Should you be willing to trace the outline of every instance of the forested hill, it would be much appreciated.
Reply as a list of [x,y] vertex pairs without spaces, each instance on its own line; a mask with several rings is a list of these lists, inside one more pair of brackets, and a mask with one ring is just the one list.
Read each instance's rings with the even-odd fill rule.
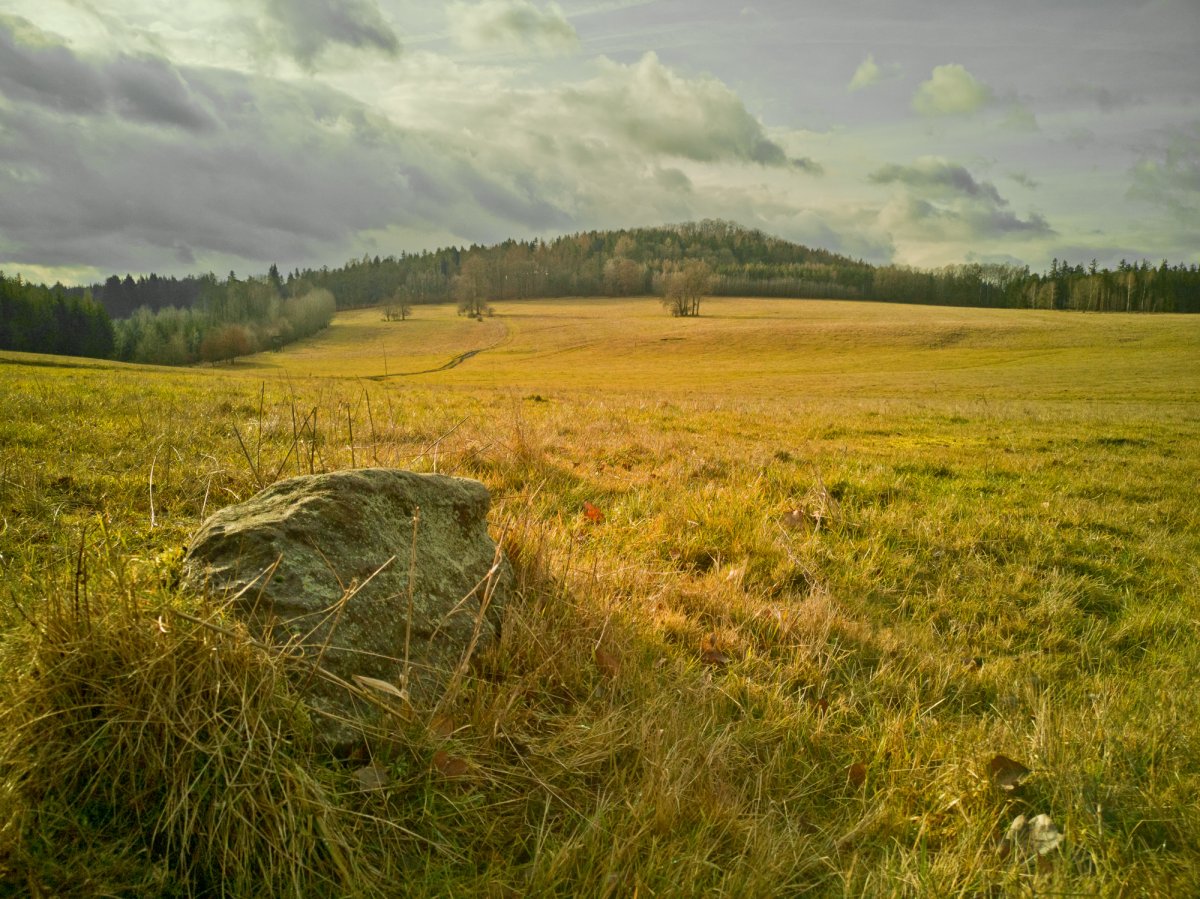
[[905,266],[876,266],[824,250],[796,244],[727,222],[709,221],[670,226],[572,234],[549,241],[509,241],[490,247],[451,248],[381,258],[366,256],[338,268],[292,272],[287,279],[329,289],[341,307],[434,302],[479,295],[498,300],[534,297],[662,294],[666,276],[690,262],[704,262],[711,274],[706,292],[713,295],[839,298],[944,305],[1115,311],[1200,312],[1200,273],[1195,266],[1124,262],[1115,270],[1055,260],[1050,271],[1039,275],[1022,266],[972,263],[925,271]]
[[814,249],[729,223],[709,220],[699,223],[610,231],[582,232],[550,240],[508,241],[490,247],[448,248],[384,258],[365,256],[337,269],[297,271],[289,275],[331,290],[342,307],[382,304],[396,297],[415,303],[456,299],[459,292],[476,290],[496,300],[562,296],[620,296],[660,293],[662,275],[692,260],[705,261],[713,273],[711,294],[864,297],[874,269],[869,264],[824,250]]
[[[509,241],[490,247],[449,248],[381,257],[364,256],[337,268],[294,270],[282,284],[274,271],[263,280],[278,284],[285,295],[320,286],[332,292],[340,309],[384,304],[398,295],[414,303],[454,299],[456,281],[463,271],[494,299],[565,296],[628,295],[654,293],[663,271],[691,260],[704,260],[716,274],[711,289],[723,294],[860,297],[872,278],[872,266],[820,249],[813,249],[725,222],[707,221],[672,226],[574,234],[550,240]],[[137,278],[115,275],[87,289],[115,319],[129,318],[138,309],[191,308],[226,282],[212,274],[164,277],[153,274]],[[69,288],[68,292],[83,294],[83,288]]]
[[[493,300],[564,296],[634,295],[663,292],[664,275],[693,261],[703,261],[711,273],[707,292],[715,295],[843,298],[948,305],[1119,311],[1200,312],[1200,274],[1195,266],[1124,262],[1114,270],[1055,260],[1049,273],[1031,273],[1026,266],[967,264],[926,271],[903,266],[876,266],[822,249],[814,249],[727,222],[708,220],[696,223],[619,230],[582,232],[549,240],[508,241],[492,246],[451,247],[382,257],[363,256],[337,268],[295,270],[282,277],[275,271],[254,280],[277,286],[281,296],[297,296],[319,287],[331,292],[339,308],[448,301],[469,293]],[[220,292],[227,282],[210,274],[174,279],[152,275],[139,278],[113,276],[89,289],[115,320],[129,317],[135,309],[188,308]]]

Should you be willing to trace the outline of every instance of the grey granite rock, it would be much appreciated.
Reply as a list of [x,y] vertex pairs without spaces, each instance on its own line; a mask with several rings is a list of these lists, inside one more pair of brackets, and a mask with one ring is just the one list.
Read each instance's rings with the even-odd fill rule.
[[[415,704],[435,702],[474,639],[477,652],[498,638],[500,615],[513,583],[512,571],[488,534],[486,517],[491,499],[484,485],[474,480],[391,469],[362,469],[293,478],[275,484],[246,501],[224,509],[207,519],[193,538],[185,562],[185,582],[217,599],[237,596],[231,607],[249,621],[253,630],[280,645],[290,643],[323,668],[349,683],[359,676],[406,688]],[[322,677],[300,678],[313,708],[317,736],[333,751],[344,751],[362,740],[362,727],[378,717],[372,706]],[[408,682],[404,681],[410,569],[413,580]],[[411,566],[414,516],[418,510],[415,567]]]

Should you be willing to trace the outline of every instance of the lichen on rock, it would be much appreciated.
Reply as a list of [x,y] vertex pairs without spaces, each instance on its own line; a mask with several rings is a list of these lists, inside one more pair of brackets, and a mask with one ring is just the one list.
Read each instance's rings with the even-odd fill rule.
[[[193,537],[185,561],[185,583],[218,599],[234,598],[230,607],[273,643],[299,651],[310,668],[315,664],[344,681],[354,683],[356,675],[405,688],[414,704],[435,702],[469,648],[484,649],[498,637],[501,614],[513,582],[512,571],[487,532],[490,496],[482,483],[469,479],[380,468],[342,471],[288,479],[209,517]],[[375,708],[323,676],[299,679],[317,716],[316,733],[329,748],[340,752],[361,741],[364,727],[376,719]]]

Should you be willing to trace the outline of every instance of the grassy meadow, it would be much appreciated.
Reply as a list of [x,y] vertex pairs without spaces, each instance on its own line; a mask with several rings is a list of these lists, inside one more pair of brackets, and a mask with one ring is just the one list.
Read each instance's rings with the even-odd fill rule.
[[[376,308],[340,313],[329,329],[288,349],[212,368],[170,369],[0,353],[0,895],[823,896],[1200,896],[1200,316],[1098,315],[797,300],[706,299],[698,319],[671,319],[654,299],[502,302],[482,323],[420,305],[408,322],[386,322]],[[206,514],[294,474],[376,464],[472,476],[491,488],[494,526],[519,574],[500,644],[475,660],[468,685],[437,710],[400,708],[363,757],[333,764],[314,755],[281,658],[229,617],[176,588],[181,549]],[[1063,839],[1047,852],[1008,832],[1016,818],[1047,815]]]

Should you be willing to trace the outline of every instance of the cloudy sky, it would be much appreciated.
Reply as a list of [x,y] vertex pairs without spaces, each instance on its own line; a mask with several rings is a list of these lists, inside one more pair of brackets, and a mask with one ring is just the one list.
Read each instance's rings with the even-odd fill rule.
[[1200,0],[493,0],[0,0],[0,269],[37,280],[90,281],[112,273],[263,272],[273,260],[283,268],[340,264],[354,256],[716,217],[868,260],[930,266],[963,261],[1019,261],[1041,270],[1055,257],[1114,264],[1122,258],[1200,262]]

